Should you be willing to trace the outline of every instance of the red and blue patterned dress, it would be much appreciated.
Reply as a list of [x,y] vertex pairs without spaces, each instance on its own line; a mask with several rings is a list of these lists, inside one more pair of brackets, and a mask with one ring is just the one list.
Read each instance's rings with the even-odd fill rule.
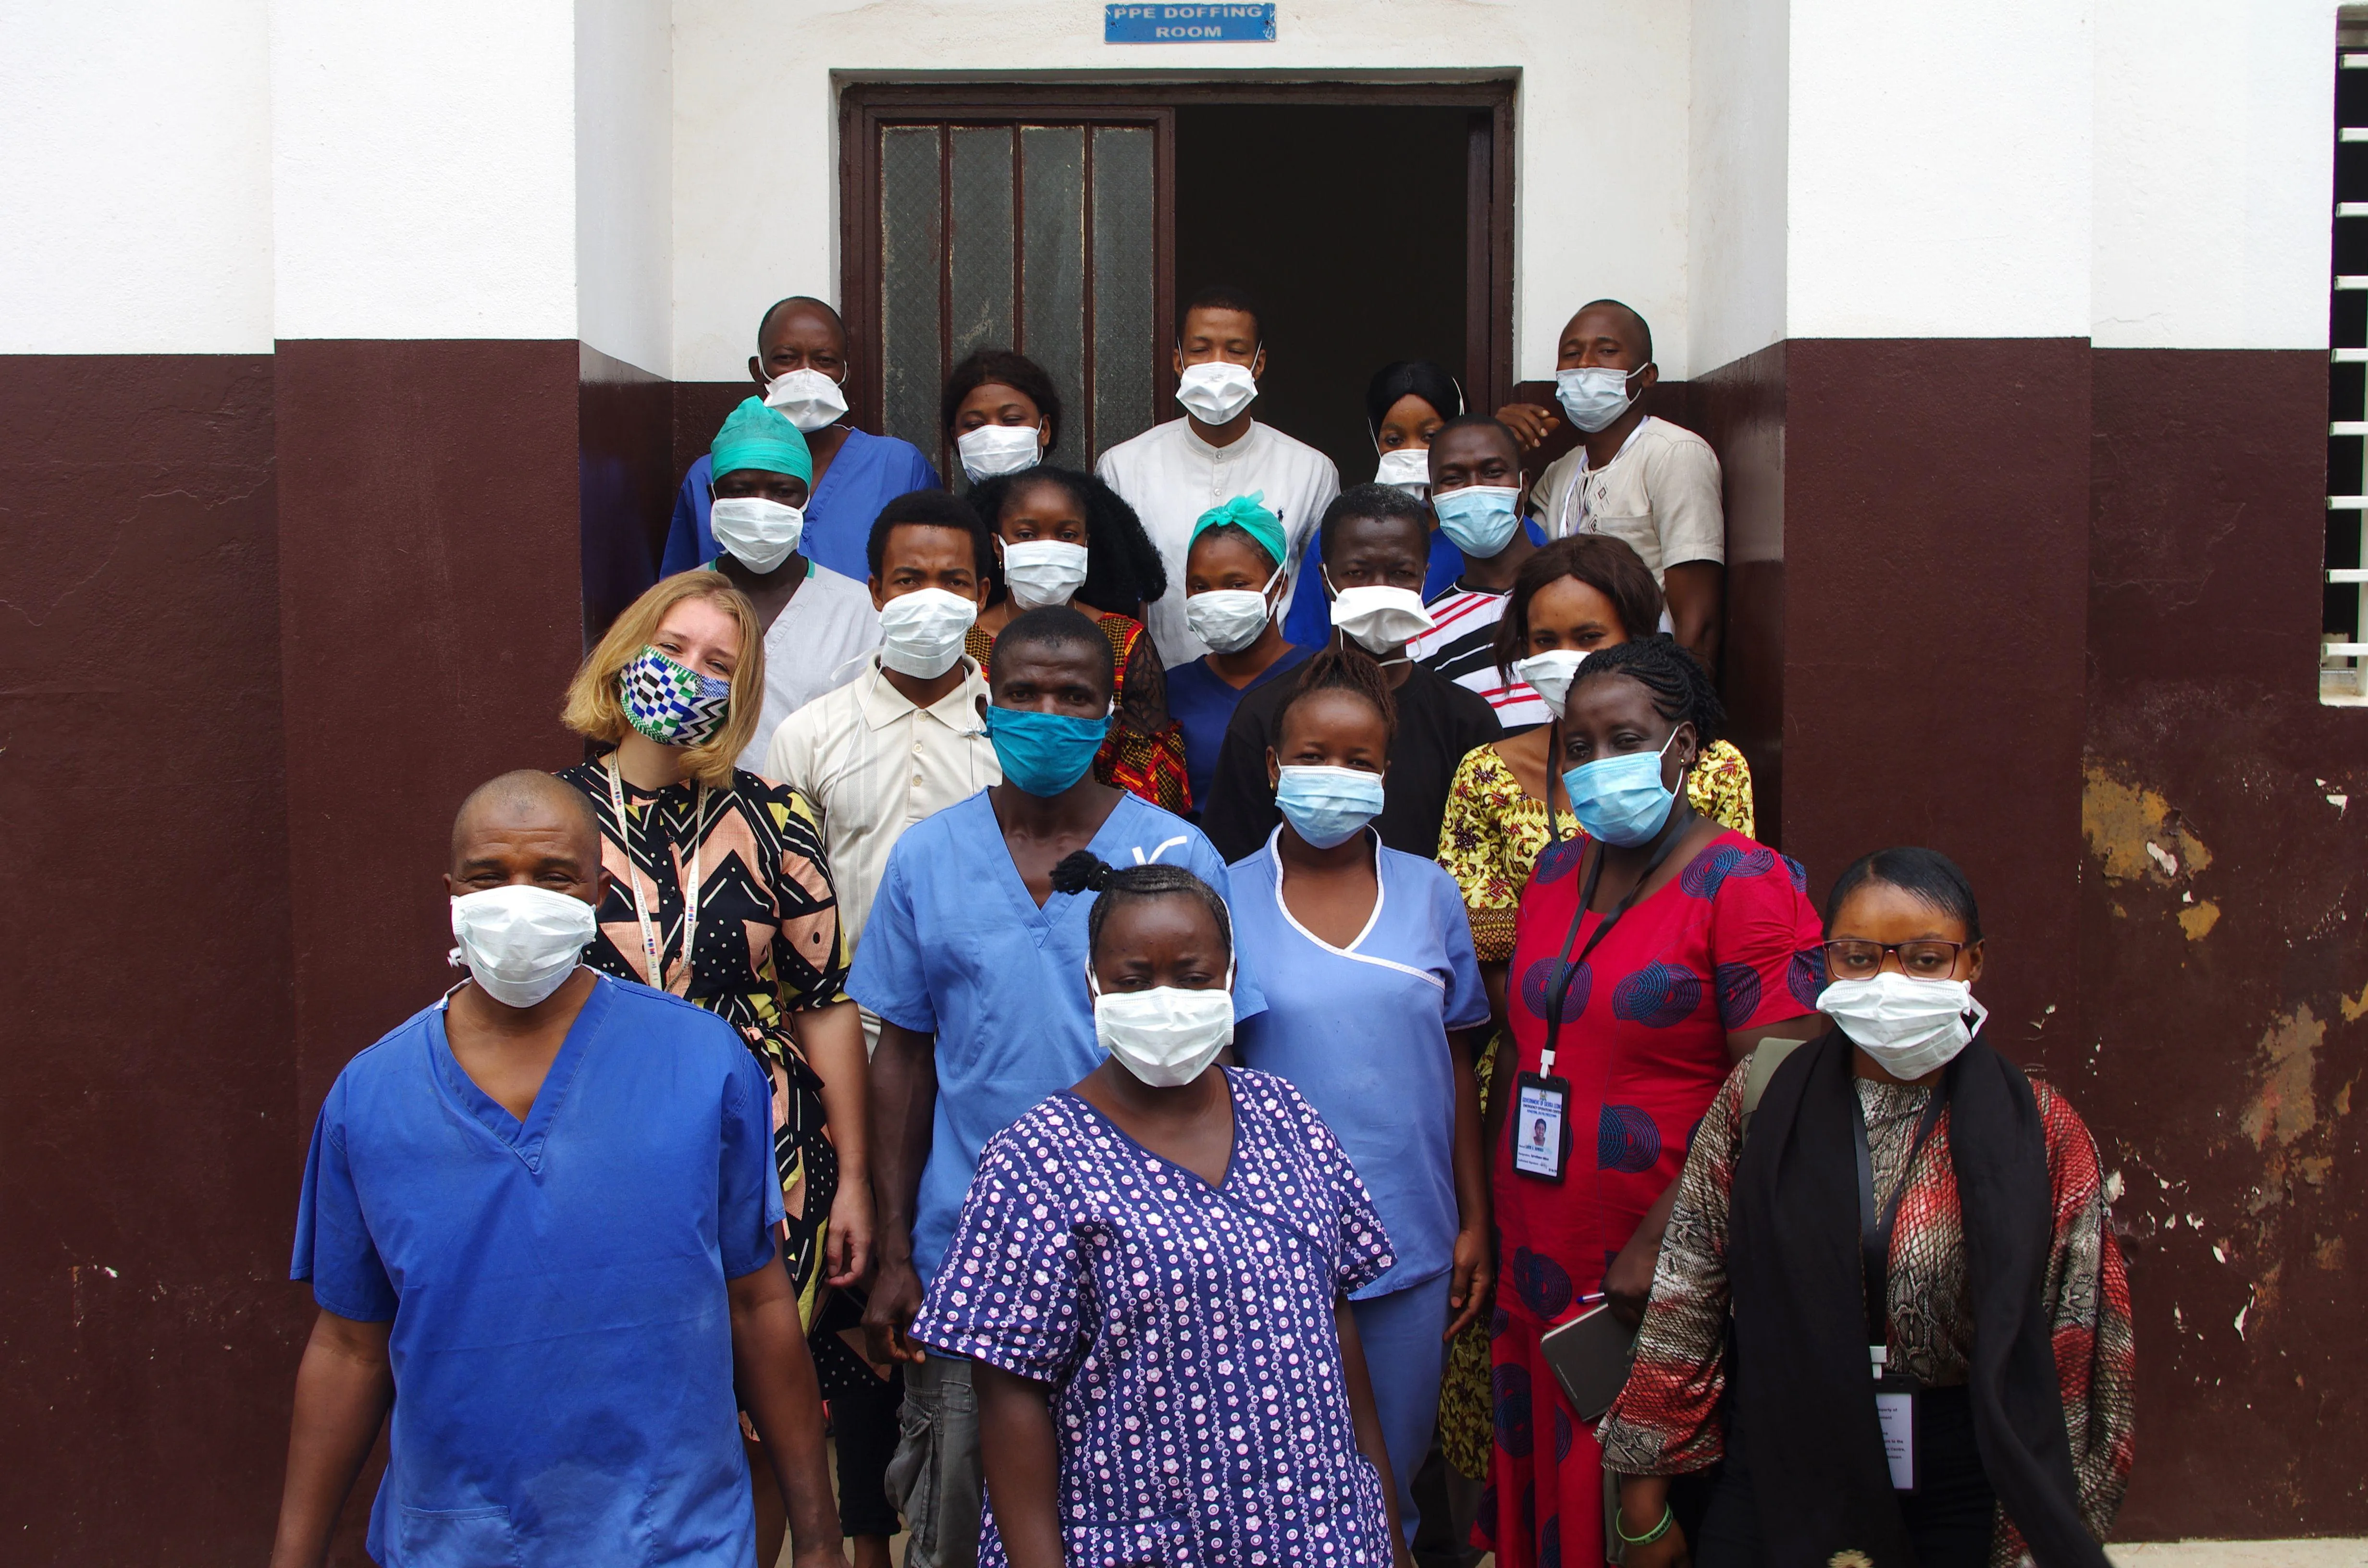
[[[1725,1036],[1812,1014],[1824,981],[1820,925],[1797,863],[1730,830],[1722,832],[1664,886],[1638,902],[1589,954],[1563,1002],[1554,1073],[1569,1083],[1570,1152],[1560,1184],[1514,1174],[1509,1139],[1497,1141],[1492,1172],[1500,1270],[1490,1350],[1495,1436],[1489,1489],[1482,1503],[1477,1531],[1505,1568],[1603,1562],[1601,1454],[1592,1432],[1575,1419],[1538,1347],[1543,1330],[1577,1314],[1652,1204],[1679,1178],[1693,1132],[1732,1067]],[[1540,1072],[1548,994],[1580,903],[1585,837],[1549,845],[1521,898],[1508,984],[1516,1071]],[[1575,946],[1584,948],[1603,916],[1588,914]]]

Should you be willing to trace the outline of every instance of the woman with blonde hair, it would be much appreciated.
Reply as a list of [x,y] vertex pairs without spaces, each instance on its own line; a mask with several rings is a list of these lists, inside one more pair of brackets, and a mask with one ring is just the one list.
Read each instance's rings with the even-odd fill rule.
[[[562,722],[606,752],[558,775],[588,796],[603,831],[603,863],[612,881],[586,962],[612,974],[682,996],[734,1024],[772,1080],[775,1150],[788,1221],[781,1252],[809,1327],[820,1287],[847,1288],[869,1267],[872,1214],[864,1138],[866,1060],[858,1011],[842,988],[849,956],[814,809],[798,792],[734,766],[757,723],[764,694],[763,637],[752,603],[722,574],[695,570],[661,580],[624,611],[581,665],[568,690]],[[778,1556],[784,1523],[780,1501],[758,1480],[759,1541]]]

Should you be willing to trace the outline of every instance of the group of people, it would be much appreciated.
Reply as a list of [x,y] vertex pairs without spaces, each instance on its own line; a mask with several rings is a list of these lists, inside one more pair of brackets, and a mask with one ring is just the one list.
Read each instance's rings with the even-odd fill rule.
[[[1186,303],[1173,347],[1181,417],[1067,467],[1056,385],[1019,353],[981,351],[953,369],[941,407],[961,494],[911,445],[848,424],[846,332],[822,301],[788,299],[762,318],[748,397],[685,479],[656,582],[605,631],[561,699],[586,761],[493,778],[460,806],[447,873],[457,984],[347,1065],[322,1108],[303,1182],[293,1268],[320,1308],[300,1369],[275,1566],[315,1564],[382,1423],[390,1449],[368,1548],[388,1568],[648,1562],[884,1565],[900,1532],[907,1568],[1393,1563],[1485,1548],[1502,1564],[2095,1565],[2130,1470],[2133,1358],[2127,1289],[2094,1142],[2073,1109],[1981,1035],[1982,926],[1965,874],[1930,849],[1884,848],[1840,869],[1819,908],[1805,868],[1757,842],[1748,766],[1719,733],[1724,523],[1710,447],[1638,402],[1657,377],[1645,322],[1613,301],[1584,306],[1561,335],[1556,404],[1472,413],[1446,370],[1409,360],[1372,377],[1373,481],[1343,488],[1329,460],[1252,417],[1266,352],[1256,303],[1215,288]],[[1565,420],[1578,440],[1531,482],[1523,465]]]

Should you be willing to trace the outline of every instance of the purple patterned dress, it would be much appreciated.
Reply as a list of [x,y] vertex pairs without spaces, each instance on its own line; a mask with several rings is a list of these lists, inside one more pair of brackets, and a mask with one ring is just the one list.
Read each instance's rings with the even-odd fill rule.
[[[1372,1203],[1331,1132],[1289,1083],[1264,1073],[1227,1068],[1235,1118],[1232,1164],[1219,1187],[1148,1152],[1073,1092],[1052,1096],[989,1142],[913,1336],[928,1344],[1050,1385],[1059,1456],[1057,1499],[1070,1568],[1263,1568],[1303,1563],[1386,1567],[1391,1562],[1382,1480],[1356,1446],[1333,1312],[1334,1298],[1376,1279],[1394,1261]],[[1008,1562],[989,1500],[981,1533],[981,1568]]]

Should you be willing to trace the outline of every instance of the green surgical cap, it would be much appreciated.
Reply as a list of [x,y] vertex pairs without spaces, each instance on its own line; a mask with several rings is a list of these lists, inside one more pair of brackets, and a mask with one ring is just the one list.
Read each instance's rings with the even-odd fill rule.
[[787,417],[754,395],[744,400],[726,419],[710,447],[714,478],[743,469],[792,474],[811,483],[813,473],[812,459],[804,437]]
[[1263,548],[1279,568],[1286,562],[1288,547],[1279,517],[1262,506],[1263,490],[1231,499],[1203,513],[1195,523],[1190,540],[1196,540],[1201,532],[1213,527],[1230,524],[1244,529]]

